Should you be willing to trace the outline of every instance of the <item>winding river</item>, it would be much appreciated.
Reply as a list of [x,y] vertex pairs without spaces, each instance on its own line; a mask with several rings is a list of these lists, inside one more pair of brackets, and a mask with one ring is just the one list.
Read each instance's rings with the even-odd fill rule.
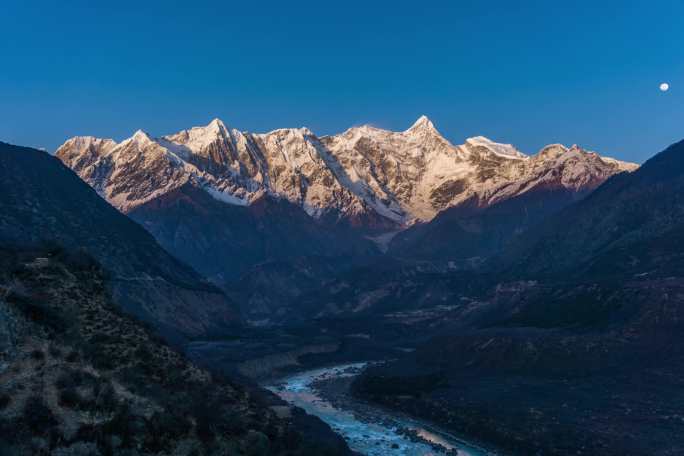
[[350,378],[359,374],[366,363],[357,363],[317,369],[291,375],[266,387],[291,404],[300,407],[310,414],[317,416],[329,425],[346,440],[351,449],[364,455],[373,456],[390,456],[394,455],[419,456],[457,455],[462,456],[490,456],[494,454],[421,422],[354,400],[345,390],[338,393],[345,400],[333,400],[339,395],[322,386],[328,383]]

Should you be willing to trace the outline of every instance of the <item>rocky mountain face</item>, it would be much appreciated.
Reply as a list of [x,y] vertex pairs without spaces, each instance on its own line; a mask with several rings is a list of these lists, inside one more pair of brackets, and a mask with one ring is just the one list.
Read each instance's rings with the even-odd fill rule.
[[0,454],[17,456],[43,454],[84,456],[111,455],[274,455],[307,456],[351,454],[344,441],[319,420],[289,406],[272,394],[244,383],[222,377],[196,366],[163,342],[144,325],[120,310],[107,291],[108,274],[93,259],[79,251],[0,248]]
[[[521,159],[509,163],[509,175],[487,177],[481,182],[470,182],[467,186],[473,190],[464,193],[458,204],[451,204],[428,223],[415,225],[394,238],[389,249],[391,254],[404,258],[448,261],[454,267],[466,267],[478,263],[502,250],[504,246],[520,234],[571,203],[584,197],[612,176],[618,173],[638,169],[636,165],[619,162],[584,150],[575,145],[569,148],[557,144],[544,147],[537,155],[523,159],[513,151],[506,152],[498,151],[501,156],[514,156]],[[488,147],[497,149],[483,138],[467,140],[466,145],[476,151]],[[488,173],[484,169],[478,173]]]
[[482,137],[469,138],[463,145],[455,146],[444,139],[426,117],[421,117],[409,130],[397,133],[366,126],[351,129],[340,135],[323,138],[324,143],[338,160],[353,181],[361,180],[372,190],[385,209],[381,213],[405,224],[430,220],[440,211],[465,204],[485,207],[525,193],[537,187],[557,186],[574,191],[590,190],[617,172],[635,169],[635,165],[604,158],[575,146],[569,149],[559,145],[547,146],[535,156],[528,157],[509,144],[499,144]]
[[57,156],[73,169],[111,203],[126,213],[159,196],[189,183],[204,190],[213,197],[228,204],[246,206],[265,195],[285,199],[302,208],[309,214],[318,218],[325,214],[334,213],[341,217],[364,211],[365,204],[348,189],[341,185],[328,163],[329,157],[318,138],[306,129],[284,129],[261,135],[246,133],[226,127],[220,120],[216,119],[205,127],[197,127],[164,137],[155,139],[140,131],[118,145],[112,141],[86,137],[69,139],[57,152]]
[[[83,251],[100,261],[107,272],[107,281],[116,302],[126,311],[152,324],[164,334],[174,339],[195,338],[230,332],[241,322],[237,306],[217,288],[204,280],[191,268],[181,263],[159,246],[152,236],[136,223],[123,215],[101,198],[73,172],[55,158],[42,151],[0,143],[0,245],[32,247],[49,244]],[[95,141],[91,147],[105,147],[110,143]]]
[[284,199],[299,206],[313,218],[333,220],[372,231],[384,231],[431,219],[440,211],[467,201],[475,201],[478,206],[487,206],[541,186],[559,186],[576,191],[592,189],[616,172],[636,169],[635,165],[603,157],[574,146],[568,149],[560,145],[547,146],[535,156],[528,157],[510,145],[495,143],[483,137],[469,138],[464,145],[455,146],[442,137],[425,115],[406,131],[394,132],[366,126],[352,128],[341,134],[319,138],[307,129],[280,129],[261,135],[231,129],[217,118],[205,127],[197,127],[159,138],[153,138],[140,130],[122,143],[90,137],[77,137],[69,140],[57,150],[56,155],[117,208],[126,213],[189,182],[219,200],[234,205],[248,205],[266,195]]

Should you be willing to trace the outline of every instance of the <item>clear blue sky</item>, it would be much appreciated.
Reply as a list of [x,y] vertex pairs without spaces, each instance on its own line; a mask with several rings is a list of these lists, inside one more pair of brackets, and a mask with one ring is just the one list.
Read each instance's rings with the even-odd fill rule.
[[[320,135],[338,132],[356,124],[369,123],[389,129],[406,129],[421,113],[429,116],[444,135],[457,144],[467,137],[483,134],[495,140],[513,143],[528,154],[551,142],[574,143],[621,158],[641,162],[670,143],[684,138],[684,1],[538,1],[346,1],[342,2],[252,1],[233,2],[177,1],[104,2],[3,0],[0,12],[0,140],[53,150],[69,136],[86,134],[123,139],[140,127],[156,136],[220,118],[233,127],[258,132],[281,127],[307,126]],[[662,94],[657,86],[664,81],[671,83],[671,90]]]

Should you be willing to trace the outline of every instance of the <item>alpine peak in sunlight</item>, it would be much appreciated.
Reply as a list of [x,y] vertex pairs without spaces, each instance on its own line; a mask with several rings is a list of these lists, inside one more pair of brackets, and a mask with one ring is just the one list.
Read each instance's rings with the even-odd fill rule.
[[575,146],[550,145],[533,155],[527,155],[510,144],[500,144],[482,136],[468,138],[462,145],[453,145],[440,134],[428,117],[422,116],[406,131],[394,132],[367,125],[351,128],[340,134],[319,137],[307,128],[284,128],[261,134],[244,132],[227,126],[218,118],[205,125],[154,139],[140,129],[132,137],[121,142],[90,137],[76,137],[66,141],[55,154],[117,208],[127,213],[186,184],[192,184],[227,204],[247,205],[264,196],[281,198],[299,206],[312,217],[340,220],[371,231],[399,229],[421,221],[429,221],[440,211],[466,202],[484,207],[544,186],[557,186],[580,192],[593,189],[613,174],[636,169],[637,165],[602,156]]

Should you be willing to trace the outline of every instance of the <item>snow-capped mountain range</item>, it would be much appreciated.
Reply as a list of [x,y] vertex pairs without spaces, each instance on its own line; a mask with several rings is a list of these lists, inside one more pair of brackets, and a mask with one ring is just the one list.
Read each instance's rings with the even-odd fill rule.
[[207,124],[155,139],[141,130],[122,142],[86,136],[70,138],[55,154],[112,204],[125,213],[188,183],[203,189],[215,199],[234,205],[248,205],[265,195],[285,199],[302,207],[312,218],[331,216],[361,227],[390,230],[429,220],[442,210],[466,202],[485,207],[540,187],[563,187],[577,192],[592,189],[616,173],[635,170],[638,165],[600,156],[577,146],[549,145],[536,154],[528,156],[509,144],[500,144],[481,136],[470,138],[461,145],[453,145],[441,135],[427,117],[422,116],[406,131],[393,132],[366,125],[352,128],[338,135],[319,137],[306,128],[282,129],[263,134],[244,132],[228,127],[218,118]]

